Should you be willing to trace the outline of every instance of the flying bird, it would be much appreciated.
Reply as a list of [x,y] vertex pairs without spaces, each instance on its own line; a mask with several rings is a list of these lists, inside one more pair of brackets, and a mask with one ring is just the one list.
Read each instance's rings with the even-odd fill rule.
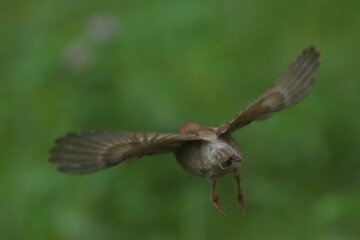
[[267,119],[274,113],[297,103],[307,96],[313,88],[315,81],[315,74],[319,67],[319,52],[313,47],[304,50],[300,56],[296,59],[272,86],[231,120],[219,126],[207,128],[195,123],[186,123],[180,127],[178,133],[173,134],[153,133],[116,132],[102,131],[87,131],[76,133],[70,133],[65,136],[55,140],[55,145],[50,151],[49,161],[56,166],[57,170],[64,173],[78,175],[91,173],[123,163],[129,163],[143,156],[164,153],[173,153],[178,163],[187,171],[208,179],[212,187],[211,201],[220,214],[224,215],[224,210],[219,201],[219,196],[216,189],[216,180],[220,177],[227,174],[233,174],[237,188],[237,201],[241,207],[245,209],[245,201],[240,184],[240,176],[239,171],[243,158],[238,143],[230,136],[234,131],[245,126],[254,121]]

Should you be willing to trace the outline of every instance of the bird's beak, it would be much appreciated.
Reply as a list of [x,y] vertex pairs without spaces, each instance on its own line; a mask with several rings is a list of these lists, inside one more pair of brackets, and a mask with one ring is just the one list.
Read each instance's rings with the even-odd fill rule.
[[240,156],[239,158],[231,159],[232,162],[241,162],[242,160],[242,159]]

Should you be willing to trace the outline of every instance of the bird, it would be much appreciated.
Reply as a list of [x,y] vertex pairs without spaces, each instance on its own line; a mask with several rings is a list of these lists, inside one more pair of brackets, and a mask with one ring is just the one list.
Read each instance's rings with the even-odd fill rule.
[[49,162],[55,165],[58,171],[66,174],[79,175],[96,172],[119,164],[128,163],[147,155],[167,153],[173,153],[179,165],[186,171],[207,179],[211,185],[212,191],[210,200],[220,214],[225,215],[224,209],[220,203],[218,193],[216,189],[216,183],[218,178],[228,174],[233,174],[237,189],[237,202],[244,211],[246,204],[240,181],[240,174],[239,170],[243,160],[242,152],[238,144],[231,135],[237,130],[255,121],[268,119],[274,113],[294,105],[306,97],[314,87],[316,73],[320,65],[320,53],[312,46],[304,50],[289,66],[282,74],[276,82],[261,95],[248,105],[231,120],[216,127],[205,127],[197,123],[192,122],[184,124],[180,127],[177,133],[158,133],[95,131],[84,131],[68,134],[55,140],[54,145],[50,152]]

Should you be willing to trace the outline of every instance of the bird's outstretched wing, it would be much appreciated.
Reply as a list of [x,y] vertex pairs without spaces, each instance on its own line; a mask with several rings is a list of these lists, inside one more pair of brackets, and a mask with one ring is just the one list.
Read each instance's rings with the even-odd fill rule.
[[319,67],[319,53],[313,46],[303,51],[303,52],[288,68],[281,76],[277,82],[256,100],[250,104],[233,119],[217,128],[217,134],[221,135],[225,133],[230,133],[256,120],[262,120],[270,117],[272,113],[286,108],[298,102],[307,96],[314,86],[315,80],[315,74]]
[[185,141],[198,140],[200,139],[194,135],[178,134],[140,133],[90,131],[88,132],[70,133],[64,137],[55,140],[55,145],[50,151],[50,156],[49,161],[57,166],[58,170],[64,173],[71,174],[84,174],[94,172],[121,163],[132,161],[142,156],[147,155],[170,152],[182,145]]

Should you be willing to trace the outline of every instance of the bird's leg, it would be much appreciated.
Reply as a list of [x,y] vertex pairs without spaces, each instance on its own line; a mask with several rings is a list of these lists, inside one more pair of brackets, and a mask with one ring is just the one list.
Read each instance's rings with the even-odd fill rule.
[[246,204],[244,196],[242,192],[241,186],[240,183],[240,174],[238,169],[235,169],[234,172],[234,177],[236,181],[237,185],[237,198],[239,205],[242,209],[244,211],[246,207]]
[[212,190],[211,201],[212,203],[218,211],[222,216],[225,216],[225,213],[222,206],[221,205],[219,201],[219,196],[216,190],[216,179],[214,178],[209,178],[209,180],[212,186]]

